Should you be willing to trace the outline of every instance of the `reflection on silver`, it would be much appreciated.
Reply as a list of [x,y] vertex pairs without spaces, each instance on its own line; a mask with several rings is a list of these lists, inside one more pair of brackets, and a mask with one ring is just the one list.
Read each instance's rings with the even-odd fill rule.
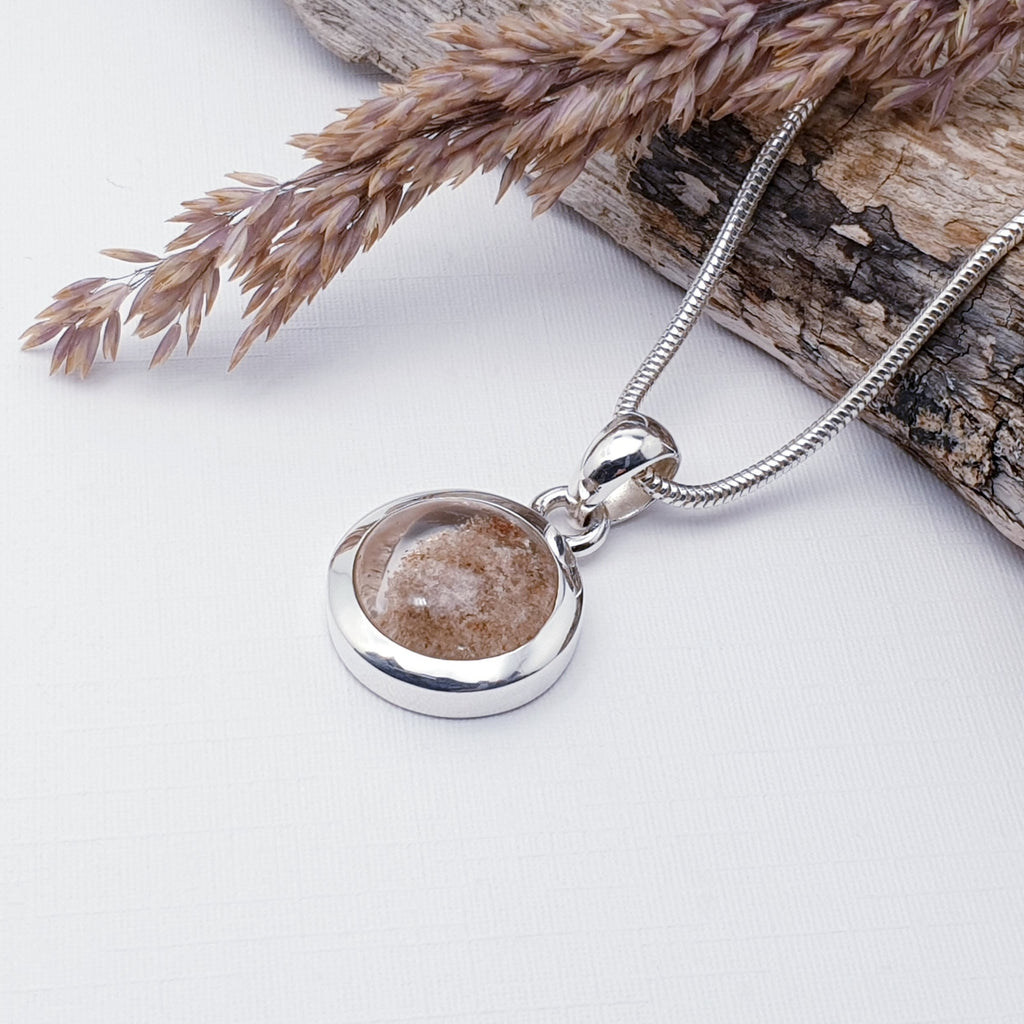
[[671,477],[678,468],[679,460],[676,444],[666,429],[651,417],[635,412],[617,414],[593,441],[581,461],[572,495],[581,516],[585,517],[601,506],[606,507],[611,524],[622,522],[639,513],[653,501],[653,497],[639,482],[640,478],[655,473],[662,477]]
[[[332,559],[328,576],[329,627],[334,645],[343,663],[366,687],[389,702],[415,712],[447,718],[470,718],[496,714],[522,706],[547,690],[565,669],[575,648],[583,598],[582,586],[574,555],[563,536],[536,511],[503,497],[472,491],[438,491],[409,496],[384,505],[359,521],[342,540]],[[414,506],[449,501],[464,502],[508,517],[550,553],[557,571],[557,591],[550,615],[533,638],[508,653],[480,659],[454,660],[432,657],[407,649],[378,630],[360,604],[354,572],[360,550],[377,526],[408,514]]]

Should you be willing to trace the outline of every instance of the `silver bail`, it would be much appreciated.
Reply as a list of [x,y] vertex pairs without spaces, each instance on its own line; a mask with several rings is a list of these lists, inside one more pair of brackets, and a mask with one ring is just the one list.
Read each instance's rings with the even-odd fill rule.
[[654,498],[636,481],[638,477],[652,471],[662,477],[673,477],[679,465],[678,450],[672,437],[660,423],[640,413],[631,412],[615,416],[592,443],[582,460],[573,487],[569,488],[579,517],[584,519],[598,507],[605,506],[611,524],[627,520],[647,507]]

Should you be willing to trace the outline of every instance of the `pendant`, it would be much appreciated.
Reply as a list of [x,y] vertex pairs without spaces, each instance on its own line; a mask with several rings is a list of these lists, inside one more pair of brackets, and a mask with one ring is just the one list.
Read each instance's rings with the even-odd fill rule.
[[539,696],[558,678],[574,651],[584,595],[575,557],[562,535],[536,511],[505,498],[474,491],[447,491],[411,495],[381,507],[360,520],[341,542],[331,562],[328,594],[332,637],[341,659],[357,679],[382,698],[407,709],[441,717],[478,717],[513,709]]
[[[328,575],[329,629],[341,661],[361,683],[382,698],[405,709],[438,717],[469,718],[498,714],[521,706],[544,693],[564,671],[577,644],[584,594],[576,558],[599,547],[611,524],[632,517],[652,500],[636,479],[646,471],[673,472],[678,462],[675,447],[664,428],[638,413],[615,419],[586,452],[573,488],[555,488],[539,496],[530,507],[500,496],[471,490],[425,492],[401,498],[372,511],[349,530],[334,553]],[[566,512],[563,528],[556,528],[549,517],[559,510]]]

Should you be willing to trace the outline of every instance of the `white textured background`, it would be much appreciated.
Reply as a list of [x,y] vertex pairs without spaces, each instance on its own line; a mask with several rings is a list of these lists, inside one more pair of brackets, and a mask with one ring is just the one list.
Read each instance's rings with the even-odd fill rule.
[[[715,516],[655,511],[620,533],[584,567],[589,602],[581,650],[563,680],[535,705],[501,718],[461,723],[419,718],[385,705],[344,675],[325,633],[325,564],[347,524],[390,497],[437,486],[478,487],[525,500],[565,478],[680,295],[576,217],[559,210],[533,223],[521,192],[492,208],[493,179],[429,201],[233,375],[223,372],[238,328],[238,299],[228,291],[192,354],[147,374],[150,344],[126,340],[118,366],[99,365],[88,383],[47,378],[48,351],[20,355],[14,338],[59,285],[108,270],[100,246],[161,247],[175,206],[239,168],[287,174],[301,165],[282,140],[330,120],[333,108],[372,94],[376,78],[322,53],[276,0],[81,3],[9,4],[0,46],[3,117],[0,374],[0,1019],[6,1024],[458,1022],[874,1022],[1024,1022],[1024,696],[1021,671],[1024,556],[895,448],[860,428],[760,497]],[[729,471],[772,448],[821,410],[821,402],[759,353],[709,326],[698,331],[649,405],[677,434],[692,478]]]

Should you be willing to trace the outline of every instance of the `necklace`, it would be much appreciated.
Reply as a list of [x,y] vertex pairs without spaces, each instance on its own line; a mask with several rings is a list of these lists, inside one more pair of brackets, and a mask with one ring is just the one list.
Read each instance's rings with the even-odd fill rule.
[[908,362],[989,271],[1024,238],[1024,209],[982,243],[866,374],[829,410],[787,444],[743,470],[713,482],[692,485],[673,479],[679,464],[678,447],[665,427],[639,411],[642,401],[678,351],[727,268],[769,182],[816,105],[807,101],[791,109],[760,150],[682,303],[664,333],[621,392],[612,418],[585,452],[573,483],[543,491],[529,506],[495,495],[471,490],[426,492],[397,499],[369,513],[348,531],[331,560],[328,578],[329,627],[338,655],[353,675],[373,692],[402,708],[443,718],[481,717],[514,709],[538,697],[558,679],[575,650],[583,605],[583,586],[576,561],[602,545],[611,527],[634,517],[655,500],[686,509],[714,507],[741,497],[799,464],[854,420]]

